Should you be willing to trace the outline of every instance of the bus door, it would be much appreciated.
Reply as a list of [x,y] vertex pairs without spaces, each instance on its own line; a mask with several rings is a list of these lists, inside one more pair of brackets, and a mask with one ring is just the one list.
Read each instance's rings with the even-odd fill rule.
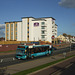
[[49,54],[49,46],[45,46],[44,48],[45,52],[45,54]]
[[27,53],[29,57],[33,56],[34,52],[34,50],[33,46],[29,46],[28,51],[28,53]]

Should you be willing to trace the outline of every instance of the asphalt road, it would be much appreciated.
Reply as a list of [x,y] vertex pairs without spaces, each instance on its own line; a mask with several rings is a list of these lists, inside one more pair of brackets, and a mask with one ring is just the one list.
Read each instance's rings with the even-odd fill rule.
[[[15,54],[10,55],[0,56],[0,67],[4,67],[15,64],[24,62],[31,61],[33,61],[31,59],[27,60],[19,60],[15,59]],[[52,55],[56,55],[64,52],[69,52],[70,51],[70,47],[65,47],[67,48],[63,48],[60,50],[61,49],[57,50],[54,50]],[[38,57],[34,59],[34,60],[38,59]],[[43,59],[45,56],[42,56]],[[71,50],[75,50],[75,49],[71,49]],[[39,59],[41,58],[40,56]]]
[[75,62],[72,62],[72,65],[63,71],[60,75],[75,75]]
[[57,64],[51,67],[49,67],[43,70],[41,70],[37,72],[30,74],[31,75],[75,75],[75,57],[72,58]]

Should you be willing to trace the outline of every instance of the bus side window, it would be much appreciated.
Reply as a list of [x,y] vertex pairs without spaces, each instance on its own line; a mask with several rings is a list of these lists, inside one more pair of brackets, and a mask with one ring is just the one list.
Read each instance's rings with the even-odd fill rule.
[[37,48],[34,48],[34,53],[37,53]]
[[38,46],[37,51],[38,49],[38,53],[42,51],[41,50]]
[[44,51],[48,50],[46,49],[48,48],[44,47]]
[[45,47],[44,48],[43,46],[42,51],[45,52]]
[[34,48],[31,48],[30,51],[31,54],[35,53],[34,52]]
[[46,46],[45,49],[45,51],[49,50],[48,46]]
[[39,48],[39,52],[42,52],[42,48],[40,46]]

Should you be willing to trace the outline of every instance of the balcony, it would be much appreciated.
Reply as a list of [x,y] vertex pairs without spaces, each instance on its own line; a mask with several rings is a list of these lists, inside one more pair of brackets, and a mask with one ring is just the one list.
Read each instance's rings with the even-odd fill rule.
[[43,30],[41,31],[41,35],[47,35],[47,32]]
[[47,27],[43,26],[41,26],[41,30],[43,31],[47,30]]
[[46,27],[48,25],[46,24],[41,24],[41,26]]
[[46,27],[45,29],[41,29],[41,31],[47,31]]
[[42,34],[41,39],[42,41],[46,41],[47,39],[47,37],[43,35]]
[[46,41],[46,38],[43,38],[40,40],[45,41]]
[[46,33],[42,33],[40,34],[46,36],[48,34]]

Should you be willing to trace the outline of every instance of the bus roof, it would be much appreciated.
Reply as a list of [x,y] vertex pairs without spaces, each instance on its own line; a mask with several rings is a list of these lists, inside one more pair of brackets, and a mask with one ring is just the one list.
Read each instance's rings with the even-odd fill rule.
[[19,45],[18,48],[28,48],[26,47],[30,48],[41,47],[50,46],[52,45],[47,44],[45,45]]
[[45,46],[51,46],[48,44],[44,45],[18,45],[21,46],[27,46],[25,47],[30,46],[36,47]]

